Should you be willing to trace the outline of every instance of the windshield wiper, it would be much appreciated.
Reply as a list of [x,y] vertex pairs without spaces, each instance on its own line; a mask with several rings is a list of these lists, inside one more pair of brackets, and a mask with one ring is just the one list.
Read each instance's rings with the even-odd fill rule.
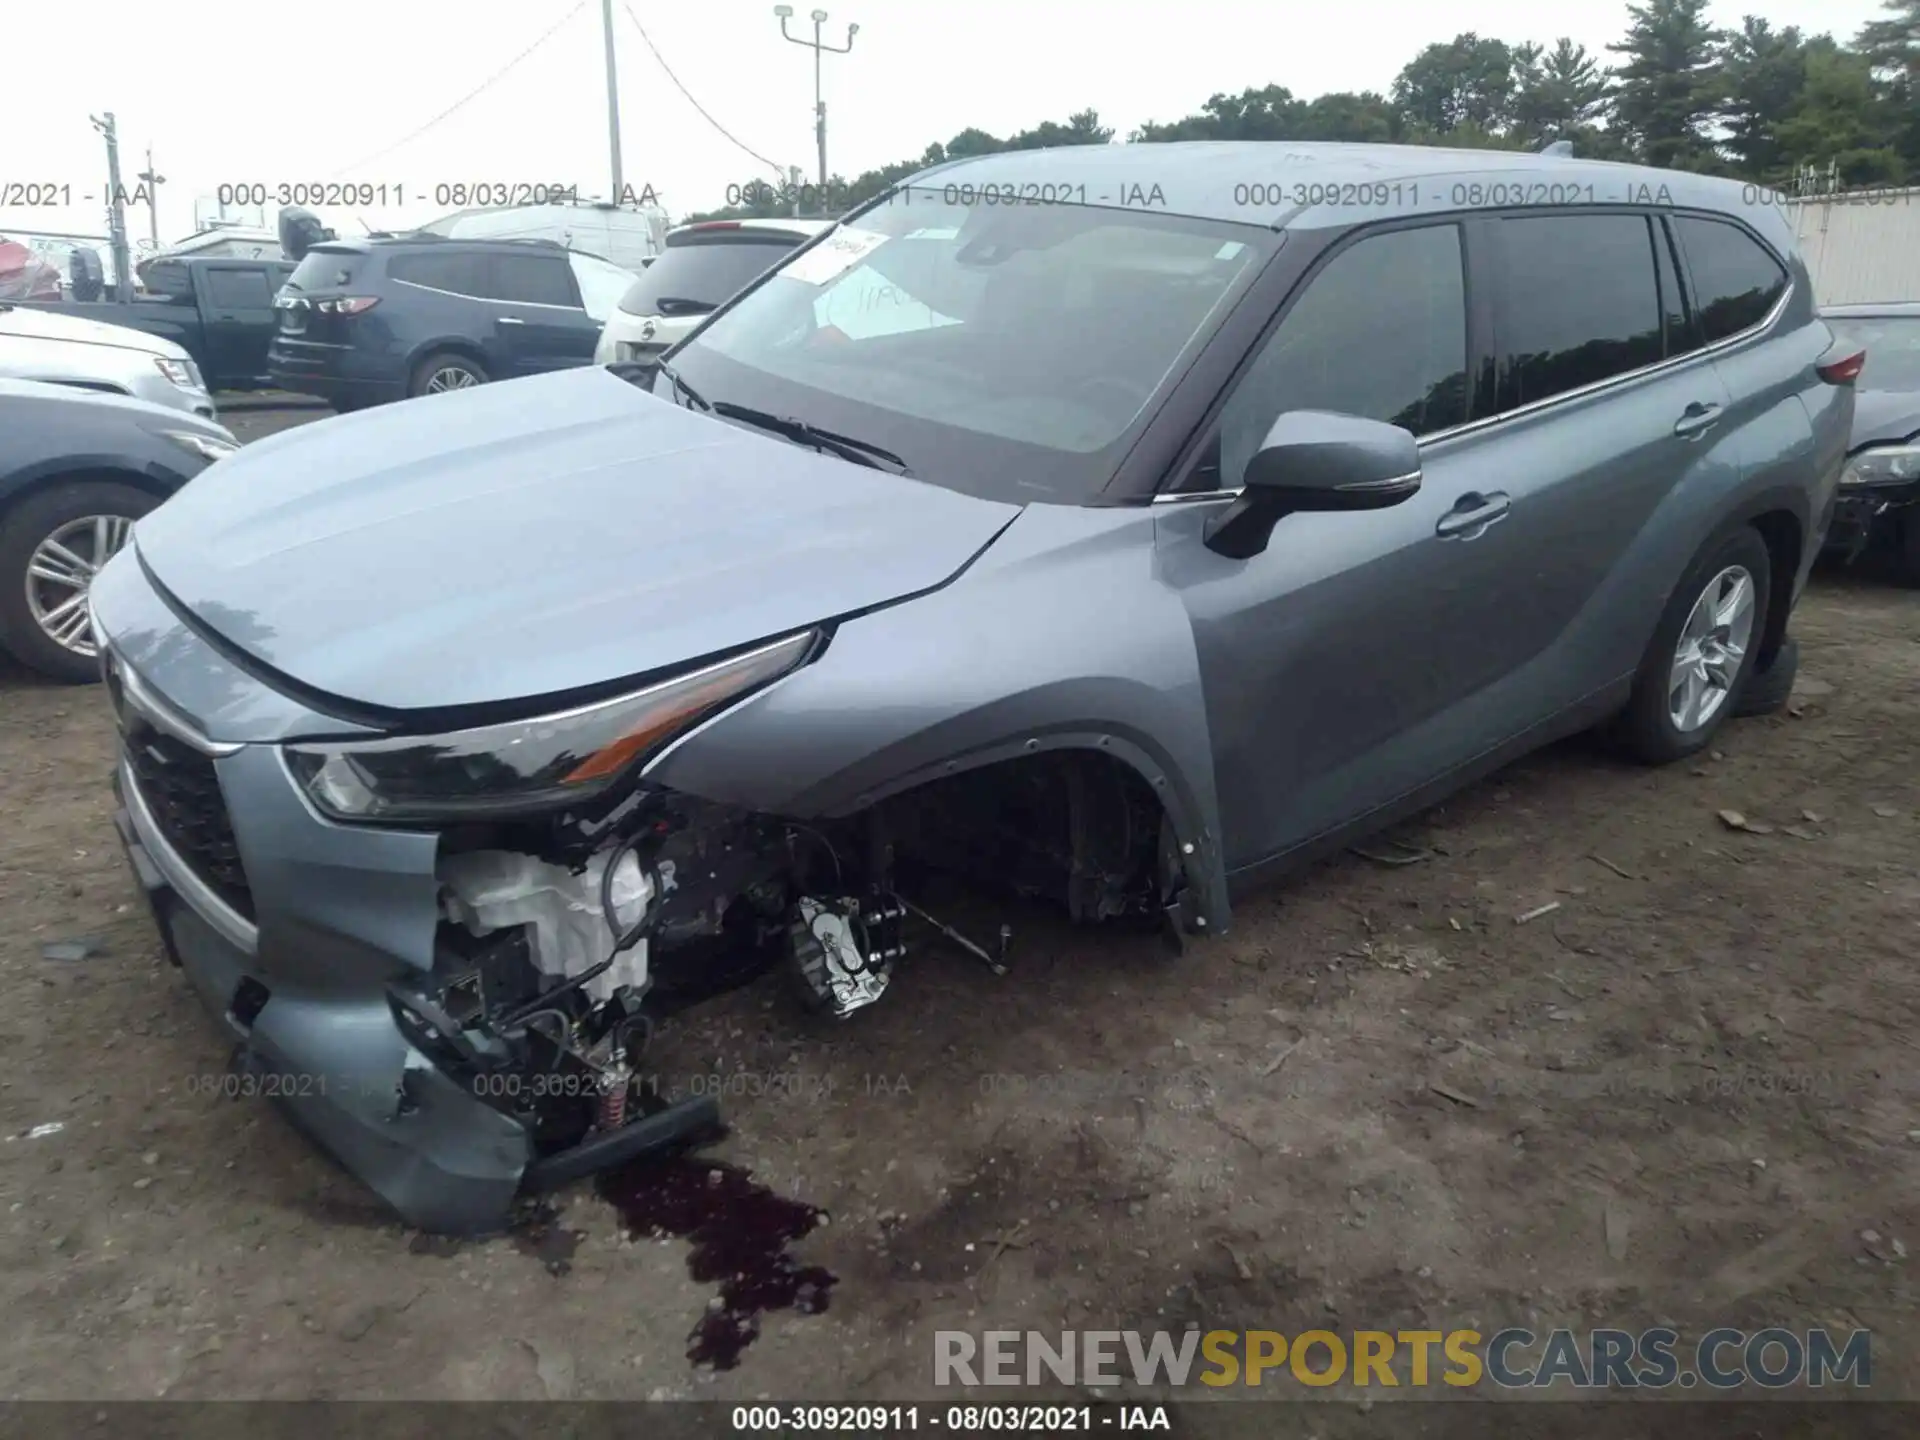
[[650,362],[635,362],[644,365],[650,365],[655,372],[666,377],[679,392],[685,396],[691,407],[711,413],[716,407],[697,391],[663,360],[655,360]]
[[742,421],[853,462],[911,478],[912,472],[901,457],[890,451],[866,441],[825,430],[794,417],[782,417],[763,411],[721,400],[708,407],[713,414]]

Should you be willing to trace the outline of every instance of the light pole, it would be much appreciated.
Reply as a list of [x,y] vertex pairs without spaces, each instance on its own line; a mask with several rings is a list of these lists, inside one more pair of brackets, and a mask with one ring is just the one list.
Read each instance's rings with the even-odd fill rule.
[[794,12],[791,6],[783,4],[775,6],[774,13],[779,18],[783,37],[789,41],[812,49],[814,54],[815,107],[818,172],[821,201],[824,207],[828,182],[826,106],[822,97],[822,53],[848,54],[859,28],[857,24],[848,24],[846,45],[837,47],[827,44],[823,38],[823,27],[828,18],[827,11],[817,9],[811,12],[814,34],[811,40],[790,34],[787,25]]
[[159,247],[159,235],[157,223],[157,195],[159,185],[165,182],[166,177],[156,173],[150,145],[146,151],[147,168],[136,176],[147,188],[149,206],[150,236],[155,252]]
[[132,297],[131,260],[125,225],[124,195],[120,173],[117,126],[112,111],[90,118],[92,123],[105,139],[108,163],[109,204],[108,209],[110,244],[115,267],[115,299],[121,303],[129,303]]
[[623,182],[612,0],[603,0],[603,34],[607,90],[607,103],[612,191],[608,199],[615,205],[621,205]]

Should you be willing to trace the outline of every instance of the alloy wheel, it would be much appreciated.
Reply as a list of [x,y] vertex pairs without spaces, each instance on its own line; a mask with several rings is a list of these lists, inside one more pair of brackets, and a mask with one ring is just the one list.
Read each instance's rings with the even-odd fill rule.
[[124,515],[96,515],[77,518],[60,526],[39,543],[29,557],[25,579],[28,610],[36,624],[55,643],[77,655],[92,657],[98,654],[87,603],[90,586],[99,569],[128,542],[135,522]]
[[478,376],[471,371],[457,366],[444,366],[434,371],[425,385],[425,393],[438,393],[474,387],[480,383]]
[[1668,716],[1681,735],[1696,732],[1711,722],[1726,705],[1752,639],[1756,594],[1754,578],[1744,565],[1732,565],[1721,571],[1702,591],[1682,628],[1670,670]]

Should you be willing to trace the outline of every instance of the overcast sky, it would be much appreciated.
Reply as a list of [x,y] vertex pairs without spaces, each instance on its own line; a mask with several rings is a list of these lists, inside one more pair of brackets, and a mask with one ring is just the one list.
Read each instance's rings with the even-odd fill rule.
[[[0,230],[101,230],[105,161],[89,112],[116,112],[127,186],[152,145],[159,172],[162,240],[190,232],[195,196],[212,197],[223,182],[295,183],[347,179],[405,187],[406,206],[322,212],[344,234],[432,219],[440,184],[562,181],[605,194],[609,176],[600,0],[432,0],[84,0],[70,10],[50,0],[8,0],[22,10],[5,29],[35,37],[8,55],[0,122],[0,201],[8,184],[51,182],[72,187],[72,206],[0,208]],[[1198,0],[1132,5],[1103,0],[828,0],[830,41],[843,44],[848,20],[862,27],[850,54],[825,59],[831,169],[844,176],[912,155],[970,125],[1003,135],[1090,106],[1119,131],[1192,112],[1212,93],[1280,83],[1299,95],[1387,86],[1420,46],[1469,30],[1515,42],[1568,34],[1598,54],[1624,31],[1626,6],[1618,0],[1343,0],[1330,6],[1268,0]],[[767,171],[726,139],[672,86],[643,41],[636,19],[698,103],[752,151],[813,175],[812,53],[782,41],[771,3],[754,0],[614,0],[626,184],[653,187],[673,216],[723,203],[727,185]],[[1712,6],[1714,22],[1732,26],[1744,12],[1848,39],[1881,9],[1875,0],[1738,0]],[[572,12],[547,42],[446,118],[427,124]],[[128,230],[145,237],[149,219],[133,210]],[[795,0],[805,34],[812,5]]]

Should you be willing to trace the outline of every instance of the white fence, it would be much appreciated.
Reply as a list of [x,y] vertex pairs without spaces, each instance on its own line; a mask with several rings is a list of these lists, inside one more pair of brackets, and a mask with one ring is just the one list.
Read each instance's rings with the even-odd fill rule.
[[1823,305],[1871,302],[1920,300],[1920,188],[1849,192],[1806,199],[1790,208],[1789,218],[1814,281],[1816,302]]

